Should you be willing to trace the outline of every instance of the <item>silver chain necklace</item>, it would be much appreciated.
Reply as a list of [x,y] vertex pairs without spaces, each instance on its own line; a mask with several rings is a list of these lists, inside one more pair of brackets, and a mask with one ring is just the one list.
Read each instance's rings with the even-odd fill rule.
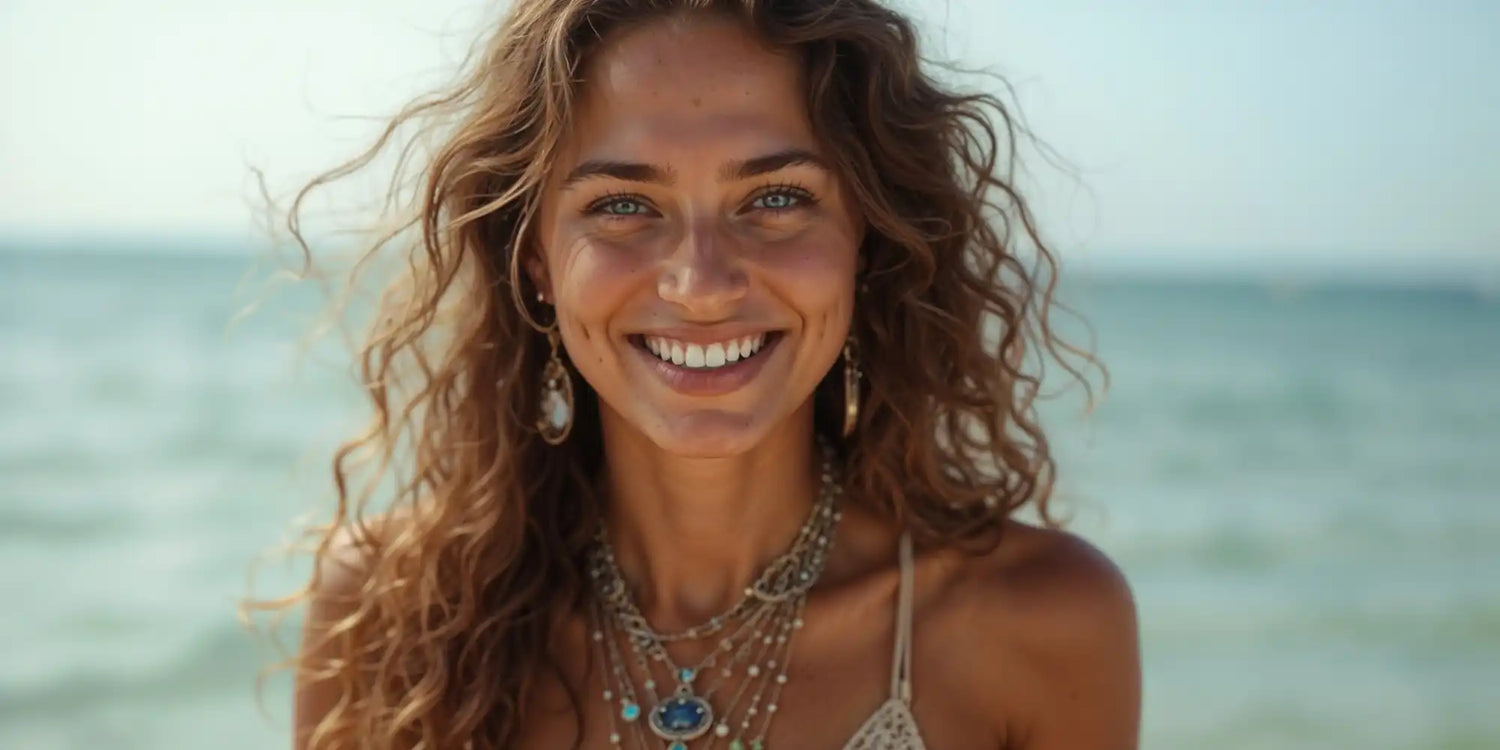
[[[587,560],[595,596],[590,610],[595,622],[591,638],[607,671],[603,697],[610,706],[610,742],[622,747],[621,720],[642,750],[651,750],[642,723],[671,750],[687,750],[689,742],[709,734],[705,748],[713,748],[720,739],[728,740],[729,750],[763,750],[764,739],[786,678],[792,635],[802,626],[801,614],[809,590],[820,577],[840,514],[835,505],[842,488],[834,473],[832,449],[819,437],[822,459],[820,493],[788,551],[772,561],[730,608],[698,625],[676,632],[660,632],[652,628],[635,603],[602,528]],[[666,643],[701,640],[726,632],[713,650],[691,667],[678,666],[665,649]],[[716,715],[713,700],[743,666],[743,678]],[[657,693],[656,669],[664,669],[675,688],[664,695]],[[622,635],[633,658],[634,670],[620,652],[618,641]]]

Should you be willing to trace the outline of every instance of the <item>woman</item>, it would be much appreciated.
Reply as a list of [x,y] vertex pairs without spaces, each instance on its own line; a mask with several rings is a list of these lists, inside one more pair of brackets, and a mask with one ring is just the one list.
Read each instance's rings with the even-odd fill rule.
[[[1140,682],[1133,601],[1121,573],[1090,544],[1057,528],[1047,509],[1053,463],[1033,408],[1036,356],[1071,351],[1047,330],[1051,261],[999,159],[997,129],[1014,136],[1015,126],[993,97],[949,94],[922,71],[909,21],[869,0],[520,0],[459,87],[405,111],[371,150],[332,178],[366,165],[400,126],[424,117],[453,126],[432,156],[412,216],[421,233],[402,282],[385,298],[363,362],[376,425],[336,460],[340,510],[321,541],[298,669],[295,728],[297,748],[996,748],[1118,750],[1136,746]],[[374,454],[372,482],[409,457],[389,512],[364,519],[365,492],[350,490],[357,453]],[[1046,522],[1038,528],[1010,517],[1030,503]],[[1022,263],[1019,240],[1031,242],[1041,266]]]

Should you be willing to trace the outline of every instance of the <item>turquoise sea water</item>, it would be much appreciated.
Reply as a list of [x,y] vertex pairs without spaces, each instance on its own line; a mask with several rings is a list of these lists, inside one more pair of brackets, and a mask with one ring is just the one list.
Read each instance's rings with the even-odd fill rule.
[[[1460,289],[1354,285],[1283,289],[1250,283],[1134,279],[1075,285],[1066,293],[1098,329],[1098,352],[1114,372],[1114,389],[1089,421],[1066,409],[1049,412],[1073,527],[1111,553],[1131,579],[1140,609],[1145,677],[1144,748],[1449,748],[1500,748],[1500,308],[1500,300]],[[0,748],[141,750],[285,748],[288,690],[284,679],[269,683],[264,717],[252,697],[254,672],[270,656],[247,637],[233,615],[251,557],[282,540],[286,530],[325,490],[325,453],[358,420],[358,401],[327,357],[295,366],[305,299],[273,295],[269,309],[231,327],[230,317],[253,296],[235,293],[249,266],[243,258],[0,251],[0,591]],[[257,591],[277,594],[300,579],[301,567],[272,564],[262,571]]]

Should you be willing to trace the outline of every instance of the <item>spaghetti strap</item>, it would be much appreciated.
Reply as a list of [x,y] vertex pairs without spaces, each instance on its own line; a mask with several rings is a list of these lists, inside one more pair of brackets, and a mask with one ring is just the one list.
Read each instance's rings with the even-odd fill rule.
[[899,553],[900,573],[896,619],[896,631],[893,650],[891,695],[906,704],[910,704],[912,691],[911,684],[912,618],[914,578],[912,542],[908,531],[902,531]]
[[870,715],[844,746],[842,750],[921,750],[925,748],[912,706],[912,671],[914,587],[914,554],[910,533],[903,530],[899,543],[900,573],[897,596],[890,696]]

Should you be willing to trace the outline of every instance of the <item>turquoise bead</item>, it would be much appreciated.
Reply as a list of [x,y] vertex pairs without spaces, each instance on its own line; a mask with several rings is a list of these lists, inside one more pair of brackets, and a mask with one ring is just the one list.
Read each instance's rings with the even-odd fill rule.
[[696,675],[695,671],[690,668],[683,668],[680,672],[680,681],[687,683],[692,682]]
[[624,720],[629,722],[637,719],[640,715],[640,706],[634,703],[626,703],[622,706],[621,715]]
[[687,750],[687,746],[681,741],[676,741],[669,746],[669,750]]

